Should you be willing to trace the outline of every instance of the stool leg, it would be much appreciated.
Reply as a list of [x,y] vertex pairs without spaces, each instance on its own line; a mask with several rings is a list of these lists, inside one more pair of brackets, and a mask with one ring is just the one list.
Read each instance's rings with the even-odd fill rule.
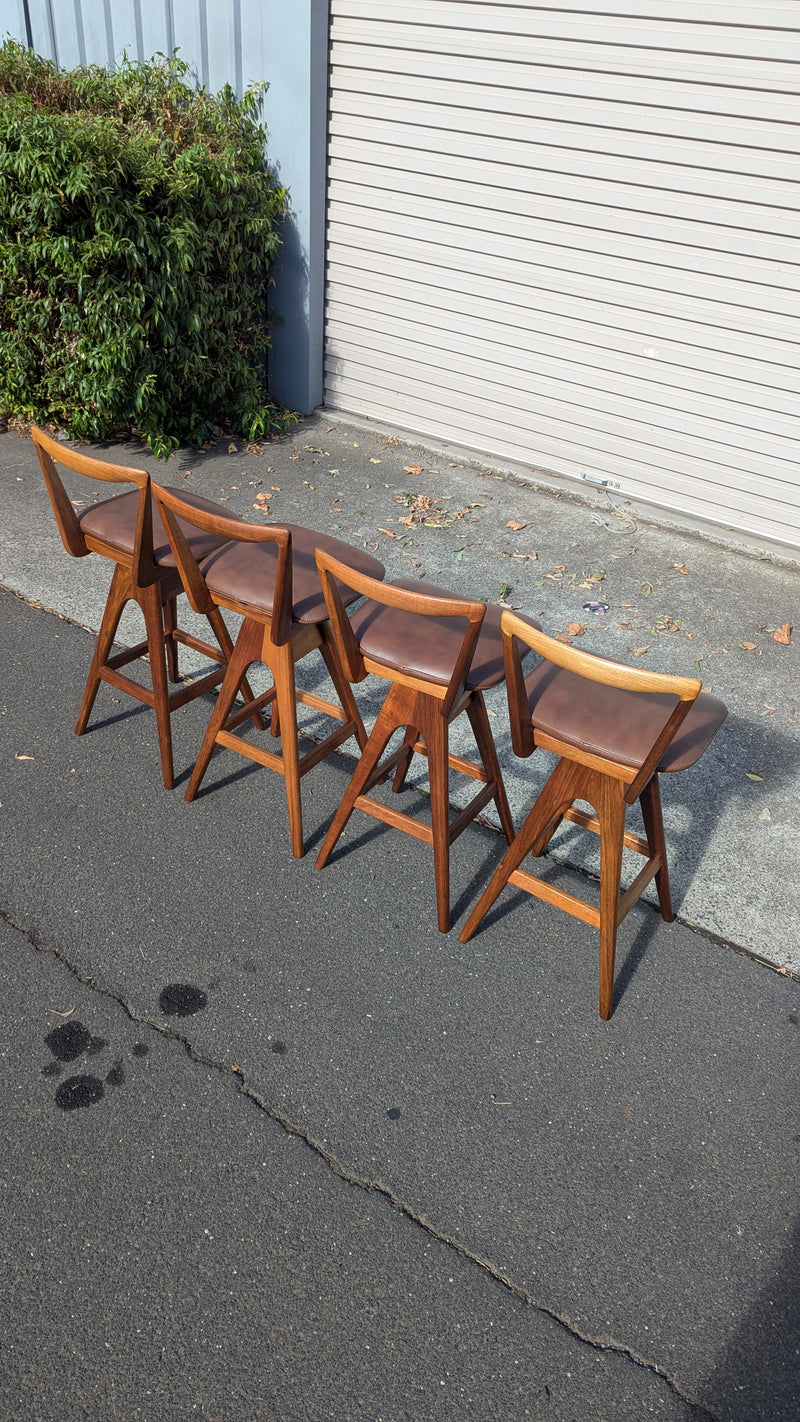
[[575,772],[583,770],[562,758],[555,767],[467,921],[459,936],[459,941],[466,943],[494,903],[510,878],[536,843],[547,831],[552,821],[578,797]]
[[[213,606],[205,613],[212,631],[225,657],[225,661],[229,664],[233,651],[233,643],[227,626],[218,607]],[[255,698],[247,677],[242,681],[243,692],[247,702],[252,702]],[[255,711],[251,718],[256,729],[263,731],[265,727],[264,719],[260,711]]]
[[350,684],[340,666],[334,642],[328,640],[331,638],[330,623],[323,626],[323,641],[320,646],[320,651],[347,719],[354,722],[357,744],[363,750],[367,742],[367,734]]
[[435,704],[425,703],[420,730],[428,751],[428,770],[431,805],[431,814],[438,929],[442,934],[450,931],[450,849],[449,833],[450,821],[449,790],[448,723]]
[[167,675],[167,659],[165,649],[163,607],[160,588],[156,583],[149,587],[138,590],[137,601],[143,613],[146,626],[153,695],[153,702],[157,723],[163,783],[170,790],[174,785],[169,694]]
[[600,1018],[607,1021],[612,1015],[615,955],[625,816],[624,792],[621,783],[596,774],[597,795],[589,801],[594,804],[600,825],[601,853],[600,906],[599,1007]]
[[532,845],[530,853],[532,858],[538,858],[543,854],[551,840],[559,828],[563,821],[563,814],[559,814],[550,822],[537,841]]
[[275,686],[281,737],[281,755],[284,775],[292,853],[295,858],[303,857],[303,837],[296,692],[294,662],[291,644],[270,647],[270,660],[268,664]]
[[514,840],[514,827],[499,763],[482,693],[478,691],[474,695],[468,707],[467,712],[482,762],[490,782],[496,784],[494,798],[504,835],[509,846]]
[[180,679],[178,663],[178,646],[174,636],[178,628],[177,609],[177,595],[174,594],[165,598],[163,604],[163,614],[168,678],[173,683],[177,683]]
[[404,738],[403,746],[406,753],[398,762],[396,766],[392,784],[392,793],[398,793],[403,789],[413,758],[415,745],[420,737],[419,729],[413,726],[407,726]]
[[661,866],[655,877],[662,919],[667,922],[674,921],[665,839],[664,835],[658,774],[656,772],[640,796],[640,804],[644,822],[646,836],[651,855],[657,854],[660,858]]
[[229,661],[227,671],[218,693],[217,698],[185,795],[187,802],[195,798],[213,753],[217,735],[227,718],[245,674],[250,665],[261,657],[263,630],[259,624],[245,619],[241,627]]
[[100,670],[107,662],[124,607],[134,596],[129,572],[120,565],[116,565],[114,571],[80,707],[75,730],[76,735],[82,735],[85,731],[94,703],[100,683]]
[[379,762],[386,745],[398,726],[397,716],[390,704],[392,697],[392,687],[379,713],[374,726],[320,850],[316,862],[316,868],[320,869],[325,866],[352,813],[358,796],[362,793]]

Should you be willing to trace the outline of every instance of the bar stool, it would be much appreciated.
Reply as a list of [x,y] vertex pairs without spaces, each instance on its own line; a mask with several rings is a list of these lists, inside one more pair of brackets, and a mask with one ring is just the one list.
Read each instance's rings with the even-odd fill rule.
[[[153,490],[191,606],[211,616],[211,609],[221,607],[242,615],[243,620],[185,796],[190,801],[195,798],[216,745],[224,746],[285,776],[292,854],[299,859],[304,853],[300,783],[302,777],[354,733],[361,746],[367,737],[350,685],[338,665],[314,556],[321,549],[341,560],[348,574],[353,568],[379,580],[386,570],[376,558],[339,540],[293,525],[257,525],[193,508],[173,492],[153,484]],[[295,664],[318,648],[340,700],[340,706],[296,687]],[[299,750],[296,704],[305,704],[343,724],[301,757]],[[272,705],[271,732],[281,740],[281,755],[233,733],[244,719]],[[265,663],[273,679],[269,689],[256,698],[249,694],[245,706],[232,712],[234,700],[252,662]],[[207,557],[198,559],[185,532],[186,524],[226,542]],[[343,600],[351,603],[358,594],[342,589]]]
[[[499,609],[458,596],[429,583],[402,580],[387,585],[353,573],[326,552],[317,553],[317,565],[341,663],[350,682],[360,682],[369,672],[390,683],[381,710],[318,856],[317,869],[325,866],[354,808],[360,810],[433,846],[438,928],[445,934],[450,926],[449,850],[452,843],[490,801],[494,800],[505,837],[510,844],[514,829],[482,693],[504,679]],[[431,825],[421,822],[369,796],[369,790],[394,770],[393,790],[401,789],[415,752],[427,755],[431,798]],[[465,711],[471,724],[481,761],[480,766],[449,753],[449,725]],[[451,823],[448,792],[450,767],[484,784]],[[342,584],[369,599],[348,619],[340,591]],[[406,728],[402,745],[381,763],[381,757],[391,737],[400,728]]]
[[[156,714],[163,784],[172,789],[174,781],[170,714],[221,683],[232,642],[220,614],[208,618],[218,645],[200,640],[178,627],[177,598],[183,588],[163,526],[152,510],[150,477],[145,471],[110,464],[66,447],[34,427],[31,432],[60,535],[67,552],[79,558],[93,552],[112,561],[115,567],[76,724],[77,736],[85,732],[101,681],[106,682],[152,708]],[[106,484],[135,484],[135,491],[115,495],[77,514],[58,472],[56,464]],[[168,680],[179,682],[178,644],[186,645],[222,665],[170,694]],[[146,640],[113,656],[111,650],[123,610],[133,600],[143,612]],[[147,687],[119,669],[147,655],[150,661],[151,685]],[[220,539],[188,530],[198,557],[202,557],[219,545]],[[189,507],[223,511],[219,505],[196,496],[183,495]]]
[[[659,775],[684,770],[696,763],[723,723],[728,712],[722,702],[701,690],[701,681],[626,666],[560,643],[506,610],[501,621],[513,750],[525,759],[538,747],[554,752],[559,760],[459,936],[465,944],[508,882],[600,929],[600,1017],[607,1021],[611,1017],[617,928],[649,882],[655,877],[661,915],[666,922],[674,921],[660,800]],[[564,818],[599,834],[601,842],[600,906],[596,907],[520,869],[525,855],[540,856]],[[643,856],[647,861],[629,889],[619,897],[623,846]],[[625,810],[639,799],[646,838],[625,831]],[[522,672],[522,648],[534,650],[542,660],[526,677]],[[596,811],[593,816],[573,806],[580,799]]]

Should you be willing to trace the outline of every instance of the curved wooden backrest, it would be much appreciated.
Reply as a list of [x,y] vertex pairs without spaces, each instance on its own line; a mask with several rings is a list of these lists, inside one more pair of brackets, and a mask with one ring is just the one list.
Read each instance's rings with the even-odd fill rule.
[[381,605],[423,617],[464,618],[467,624],[463,641],[441,707],[443,715],[447,715],[464,686],[486,611],[485,605],[482,601],[426,594],[388,584],[357,572],[322,550],[316,552],[317,566],[329,616],[341,661],[351,682],[360,682],[368,673],[337,585],[337,580],[358,593]]
[[135,484],[139,492],[132,567],[131,572],[135,584],[144,585],[156,581],[158,574],[153,561],[152,512],[149,474],[145,471],[109,463],[68,448],[36,427],[31,427],[31,434],[37,453],[48,493],[62,541],[68,553],[76,557],[83,557],[92,551],[56,467],[57,464],[90,478],[109,483]]
[[292,622],[291,531],[280,525],[255,525],[237,517],[218,514],[199,509],[187,503],[171,491],[153,482],[152,491],[168,536],[188,599],[196,612],[206,613],[214,605],[201,569],[182,530],[179,520],[228,542],[257,543],[274,543],[278,550],[272,613],[270,624],[270,638],[275,645],[283,645],[288,640]]
[[702,688],[702,681],[626,665],[584,651],[571,644],[561,642],[532,627],[505,609],[501,620],[512,743],[515,754],[526,758],[534,752],[535,742],[522,666],[520,643],[551,663],[588,681],[642,694],[666,694],[676,699],[676,704],[638,771],[625,797],[631,804],[644,788]]

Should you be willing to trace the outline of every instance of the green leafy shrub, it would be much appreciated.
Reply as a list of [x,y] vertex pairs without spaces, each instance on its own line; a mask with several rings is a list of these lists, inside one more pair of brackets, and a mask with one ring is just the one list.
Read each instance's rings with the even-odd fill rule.
[[136,428],[160,458],[180,444],[202,445],[217,424],[256,440],[291,418],[270,404],[266,391],[267,289],[287,195],[265,169],[265,132],[257,120],[264,86],[252,89],[238,102],[228,86],[216,97],[185,83],[189,67],[175,55],[145,63],[123,62],[114,74],[97,67],[62,72],[10,40],[0,46],[0,415],[65,426],[74,437],[103,437]]

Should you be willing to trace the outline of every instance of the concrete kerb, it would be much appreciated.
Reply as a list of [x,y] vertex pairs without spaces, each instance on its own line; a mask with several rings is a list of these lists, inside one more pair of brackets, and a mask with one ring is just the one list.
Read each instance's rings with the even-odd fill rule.
[[[157,463],[143,446],[129,443],[97,446],[105,457],[150,468],[155,478],[222,501],[245,517],[299,522],[369,548],[386,563],[389,576],[423,576],[460,592],[520,608],[538,617],[548,632],[570,636],[586,648],[676,674],[698,674],[729,706],[729,721],[698,767],[664,786],[665,821],[678,917],[722,943],[744,950],[785,972],[800,973],[800,915],[791,863],[800,794],[797,644],[775,642],[773,631],[797,620],[798,570],[793,564],[664,524],[653,514],[539,486],[515,471],[499,470],[319,411],[284,438],[250,450],[222,436],[204,451],[179,451],[166,465]],[[94,631],[99,624],[109,572],[100,559],[70,560],[61,547],[31,443],[8,431],[0,434],[0,477],[8,513],[0,573],[1,585]],[[510,747],[503,689],[489,697],[489,709],[517,823],[550,769],[548,755],[516,763]],[[596,875],[599,866],[593,839],[568,826],[553,842],[550,857]],[[377,709],[381,689],[366,682],[357,693],[368,724]],[[121,629],[122,641],[139,640],[138,614],[130,611]],[[469,752],[470,732],[459,730],[455,748]],[[321,671],[309,663],[302,676],[318,686]],[[75,498],[86,498],[85,481],[76,481]],[[592,602],[608,604],[603,614],[586,607]],[[76,669],[76,702],[83,671]],[[415,782],[424,790],[424,767]]]

